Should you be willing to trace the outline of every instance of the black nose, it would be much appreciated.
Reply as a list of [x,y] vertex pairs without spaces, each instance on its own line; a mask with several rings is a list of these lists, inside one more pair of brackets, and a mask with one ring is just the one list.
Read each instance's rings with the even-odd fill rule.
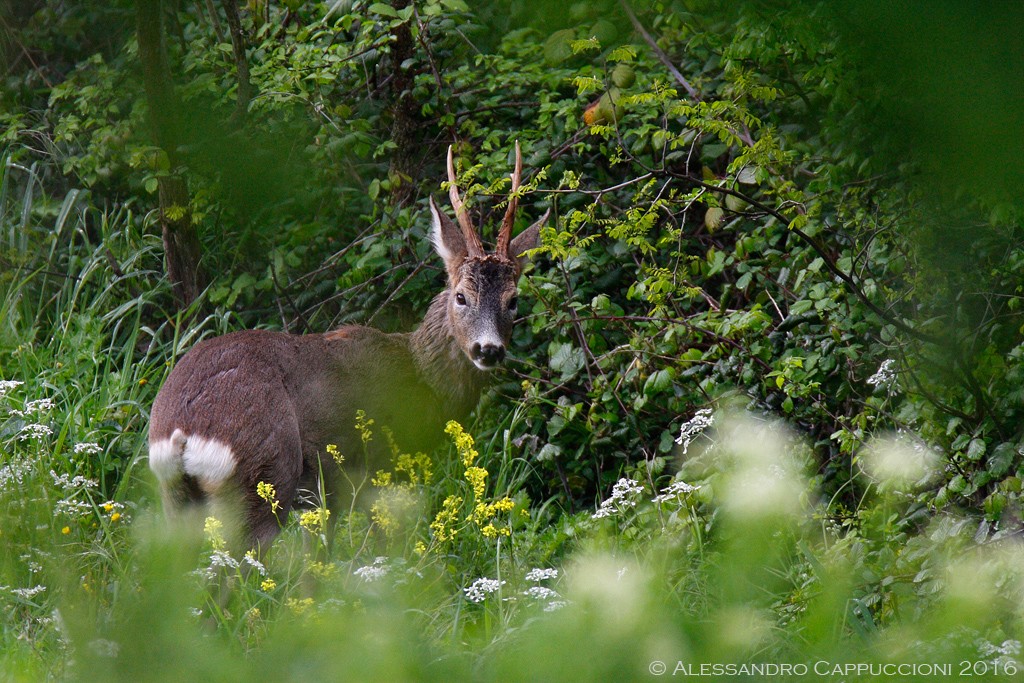
[[475,343],[472,349],[472,354],[474,359],[483,365],[489,367],[499,364],[505,358],[505,349],[503,345],[486,344],[482,345]]

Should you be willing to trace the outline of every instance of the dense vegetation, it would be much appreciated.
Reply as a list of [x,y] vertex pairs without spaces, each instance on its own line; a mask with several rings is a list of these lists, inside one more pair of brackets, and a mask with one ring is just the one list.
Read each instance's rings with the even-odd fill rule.
[[[872,0],[856,4],[751,2],[726,9],[700,0],[482,3],[460,0],[132,2],[30,2],[0,8],[0,348],[0,590],[4,678],[283,680],[637,679],[719,665],[790,666],[751,677],[869,679],[999,678],[1017,673],[1024,613],[1024,564],[1021,552],[1024,392],[1021,208],[1021,11],[942,1],[920,16]],[[146,413],[172,362],[200,338],[248,326],[319,332],[348,321],[408,331],[444,281],[428,240],[427,196],[443,197],[445,149],[454,144],[460,181],[479,225],[498,221],[515,140],[525,152],[520,229],[551,207],[553,216],[524,279],[512,359],[467,425],[449,425],[450,447],[429,455],[396,453],[392,469],[360,483],[367,507],[295,514],[265,561],[228,554],[215,518],[194,538],[165,538],[145,457]],[[360,424],[367,439],[384,439],[383,425]],[[338,524],[330,548],[324,525]]]

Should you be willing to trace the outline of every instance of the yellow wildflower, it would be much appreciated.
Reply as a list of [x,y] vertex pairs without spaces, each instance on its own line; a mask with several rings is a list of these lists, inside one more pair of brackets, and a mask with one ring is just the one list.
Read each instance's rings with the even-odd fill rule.
[[111,515],[111,522],[116,522],[121,518],[121,514],[117,512],[116,512]]
[[484,497],[486,486],[485,478],[489,475],[486,469],[475,467],[468,467],[465,472],[465,477],[472,487],[475,499],[480,500]]
[[511,499],[507,497],[497,501],[493,505],[494,510],[499,513],[504,512],[511,512],[515,507],[515,502]]
[[464,500],[458,496],[448,496],[442,504],[442,508],[437,514],[434,521],[429,526],[431,531],[439,542],[444,542],[452,540],[459,530],[453,526],[459,520],[459,510]]
[[340,453],[337,445],[333,444],[326,444],[326,451],[339,466],[344,462],[344,456]]
[[453,420],[446,423],[445,433],[452,437],[454,443],[461,457],[465,467],[470,467],[479,454],[474,448],[474,441],[471,435],[465,432],[462,426],[458,422]]
[[267,578],[262,581],[260,587],[265,592],[269,592],[273,590],[277,587],[276,581],[271,578]]
[[276,491],[274,486],[267,482],[262,481],[258,482],[256,491],[258,496],[271,504],[272,513],[276,514],[280,506],[279,502],[276,498]]
[[330,513],[329,509],[323,508],[317,508],[302,513],[299,520],[299,525],[311,533],[315,534],[324,532]]
[[378,470],[375,476],[371,481],[372,485],[379,488],[385,488],[392,485],[392,473],[384,470]]
[[433,476],[432,462],[426,454],[420,452],[414,455],[404,454],[399,455],[396,460],[395,467],[396,472],[405,474],[413,485],[422,483],[426,485],[431,483]]
[[364,444],[372,440],[372,432],[370,428],[376,422],[372,419],[367,419],[365,412],[361,409],[356,411],[356,422],[355,426]]
[[71,530],[69,526],[64,526],[61,531],[62,535],[66,535],[70,534]]
[[286,602],[286,608],[293,612],[295,615],[300,615],[306,612],[314,606],[314,600],[311,598],[298,599],[294,598],[288,598]]
[[329,580],[337,575],[338,565],[325,563],[320,561],[307,562],[307,569],[311,574],[321,580]]
[[211,516],[205,519],[204,524],[204,533],[211,545],[216,549],[222,549],[225,545],[225,540],[223,534],[223,523],[215,517]]
[[397,520],[386,502],[379,500],[371,506],[371,519],[388,535],[392,534],[398,524]]

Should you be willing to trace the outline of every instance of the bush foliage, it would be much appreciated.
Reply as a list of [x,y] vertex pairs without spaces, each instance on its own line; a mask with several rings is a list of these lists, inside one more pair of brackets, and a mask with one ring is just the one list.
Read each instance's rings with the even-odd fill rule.
[[[134,3],[89,1],[0,8],[5,69],[0,98],[0,479],[5,661],[12,678],[181,678],[186,670],[224,680],[264,675],[352,678],[644,678],[661,662],[737,662],[961,665],[991,677],[1016,673],[1021,625],[1019,535],[1024,471],[1020,162],[1013,80],[1020,58],[986,44],[973,72],[933,70],[922,56],[963,44],[971,30],[1006,36],[1002,18],[948,1],[929,23],[884,3],[742,3],[727,10],[702,0],[484,3],[459,0],[161,3],[162,44],[171,77],[170,139],[156,131]],[[475,222],[492,226],[500,214],[516,140],[525,158],[520,228],[553,209],[525,276],[512,358],[467,425],[450,425],[451,447],[427,457],[397,453],[391,469],[361,483],[373,506],[293,518],[267,563],[228,555],[210,521],[203,537],[165,540],[150,519],[154,498],[144,458],[147,408],[175,359],[202,337],[250,326],[314,333],[347,322],[411,330],[444,280],[429,243],[427,197],[443,193],[445,151],[450,143]],[[166,276],[161,225],[181,218],[195,230],[208,287],[196,301],[182,302]],[[166,202],[165,182],[185,180],[188,205]],[[949,93],[977,86],[978,101],[960,111]],[[829,670],[834,678],[881,678],[877,670]],[[592,642],[586,661],[560,656]],[[323,526],[338,526],[330,549]]]

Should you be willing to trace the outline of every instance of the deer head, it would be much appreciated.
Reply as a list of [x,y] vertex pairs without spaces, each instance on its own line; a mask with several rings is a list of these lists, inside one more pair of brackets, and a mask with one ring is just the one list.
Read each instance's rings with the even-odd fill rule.
[[517,309],[517,284],[524,262],[523,253],[537,245],[540,228],[546,220],[550,211],[512,240],[511,233],[517,209],[522,163],[518,141],[515,148],[516,158],[507,210],[498,233],[494,251],[487,254],[460,196],[454,169],[452,147],[448,148],[447,165],[450,200],[456,215],[457,224],[439,210],[431,196],[429,204],[432,215],[431,240],[436,251],[444,261],[448,277],[447,317],[452,333],[467,357],[480,370],[492,370],[504,359]]

